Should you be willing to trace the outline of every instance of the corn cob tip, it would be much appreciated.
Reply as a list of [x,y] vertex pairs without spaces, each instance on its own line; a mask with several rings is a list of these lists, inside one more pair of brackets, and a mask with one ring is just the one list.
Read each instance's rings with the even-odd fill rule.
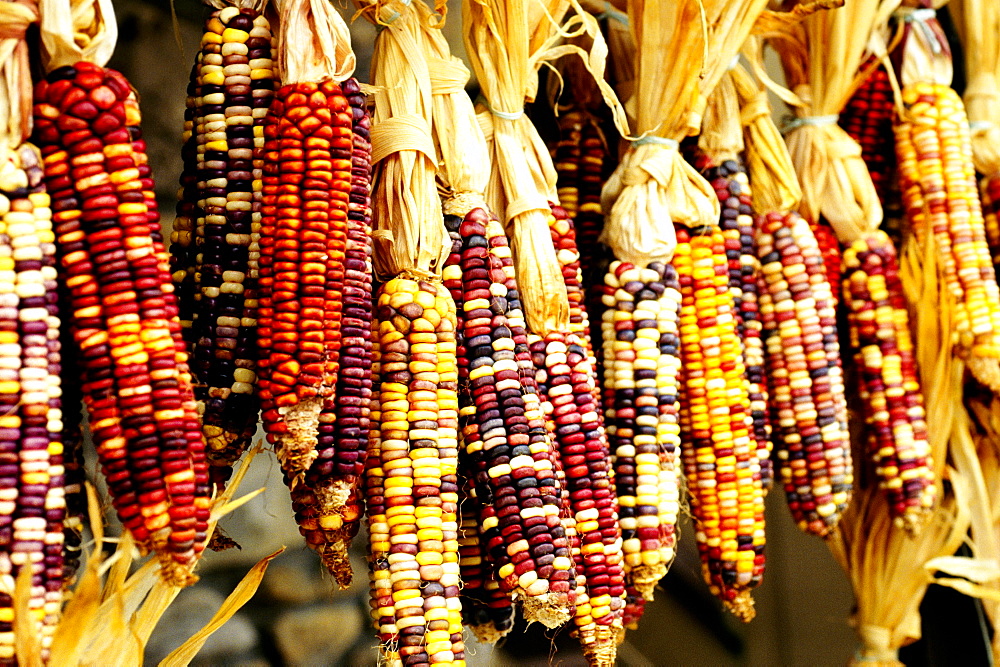
[[725,601],[725,607],[740,620],[745,623],[750,622],[754,618],[756,613],[753,599],[749,590],[743,590],[737,594],[734,599]]
[[193,573],[190,563],[186,564],[179,562],[175,559],[175,555],[169,552],[157,551],[157,557],[160,563],[160,571],[162,580],[169,585],[179,588],[184,588],[197,583],[199,577]]
[[319,419],[324,399],[317,397],[311,397],[301,400],[291,407],[279,409],[287,427],[287,436],[282,438],[281,446],[275,448],[277,456],[283,470],[289,479],[289,485],[293,488],[301,481],[317,456],[315,445],[318,437]]
[[552,629],[558,628],[568,622],[572,617],[572,611],[573,606],[567,593],[550,592],[539,595],[527,596],[521,596],[523,616],[527,619],[538,622],[546,627]]
[[653,601],[654,597],[654,591],[659,582],[667,573],[668,567],[668,563],[658,563],[654,565],[642,565],[631,568],[631,580],[636,589],[646,601]]
[[580,629],[580,641],[589,667],[615,667],[619,635],[623,635],[624,629],[620,624],[614,625],[599,625],[593,628]]
[[483,623],[470,625],[466,626],[473,632],[478,642],[493,645],[506,636],[510,630],[504,631],[500,630],[493,621]]

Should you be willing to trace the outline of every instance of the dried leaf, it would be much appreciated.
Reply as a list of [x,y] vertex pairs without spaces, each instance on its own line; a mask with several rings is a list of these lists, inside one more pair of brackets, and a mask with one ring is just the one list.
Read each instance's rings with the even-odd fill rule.
[[26,665],[30,667],[41,667],[43,664],[40,638],[38,633],[43,609],[31,610],[32,566],[21,566],[16,580],[13,595],[13,628],[15,643],[15,653],[19,665]]
[[111,0],[39,0],[40,30],[42,48],[41,57],[44,69],[48,72],[63,66],[72,65],[80,61],[92,62],[103,67],[110,60],[116,45],[118,30]]
[[282,548],[259,561],[241,581],[208,623],[200,630],[160,662],[161,667],[182,667],[189,664],[201,649],[209,637],[226,623],[253,597],[262,581],[270,562],[285,550]]
[[350,30],[338,11],[326,0],[284,0],[279,5],[280,18],[277,36],[278,49],[277,72],[282,83],[315,82],[331,79],[340,82],[350,77],[354,72],[356,61],[351,45]]
[[977,171],[988,176],[1000,173],[1000,3],[977,0],[954,0],[949,5],[949,11],[956,26],[961,34],[965,58],[967,83],[963,97],[971,126],[973,155]]
[[717,164],[725,160],[737,158],[744,151],[743,129],[740,120],[740,103],[732,73],[728,71],[720,80],[714,91],[709,95],[703,116],[702,127],[698,139],[699,149]]

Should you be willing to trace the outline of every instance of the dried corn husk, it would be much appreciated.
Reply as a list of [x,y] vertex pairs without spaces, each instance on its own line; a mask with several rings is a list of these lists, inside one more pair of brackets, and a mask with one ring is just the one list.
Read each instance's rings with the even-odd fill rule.
[[973,155],[977,171],[986,176],[1000,175],[1000,3],[983,0],[953,0],[949,6],[949,10],[955,23],[961,34],[965,55],[967,85],[963,96],[972,132]]
[[38,21],[38,5],[33,2],[5,2],[0,5],[0,131],[6,139],[9,148],[15,148],[27,139],[31,133],[32,103],[32,87],[28,47],[24,38],[29,26]]
[[786,146],[777,127],[773,122],[766,89],[755,82],[746,70],[738,66],[731,73],[740,103],[740,115],[746,147],[753,147],[744,154],[750,180],[753,185],[751,194],[755,209],[762,212],[769,211],[784,212],[796,209],[802,196],[801,190]]
[[[579,55],[610,105],[620,131],[628,132],[624,113],[603,77],[607,49],[595,19],[581,9],[575,0],[463,0],[463,19],[466,29],[466,50],[486,102],[480,106],[479,120],[491,150],[493,170],[486,194],[491,208],[506,224],[512,241],[520,290],[529,328],[538,335],[567,330],[569,307],[561,272],[548,228],[549,202],[558,203],[556,187],[557,176],[546,146],[523,111],[525,102],[534,100],[538,88],[537,70],[546,63],[567,55]],[[593,41],[589,54],[574,44],[559,42],[586,35]],[[563,18],[572,5],[575,12],[563,23]]]
[[430,10],[420,2],[414,6],[421,17],[421,46],[428,64],[432,97],[432,135],[440,157],[439,170],[437,176],[439,188],[444,194],[444,213],[462,217],[475,208],[488,209],[484,196],[490,177],[491,169],[489,148],[476,116],[475,108],[465,89],[471,74],[461,59],[452,55],[448,43],[440,29],[434,26]]
[[85,60],[104,67],[113,53],[117,39],[117,25],[111,0],[41,0],[38,4],[40,17],[41,59],[45,71],[51,71],[59,67]]
[[694,226],[717,223],[720,205],[709,184],[681,157],[677,146],[682,139],[699,131],[707,94],[712,91],[749,34],[755,20],[765,8],[767,1],[685,0],[670,3],[629,0],[628,13],[637,51],[638,72],[635,101],[637,139],[629,148],[602,192],[602,206],[608,214],[601,240],[612,248],[616,257],[642,267],[653,261],[670,261],[676,243],[672,223]]
[[738,158],[744,149],[743,129],[741,124],[740,105],[732,70],[723,75],[716,87],[708,97],[703,117],[701,131],[698,138],[698,146],[700,151],[712,158],[713,162],[717,164],[723,161]]
[[867,44],[874,29],[886,22],[900,0],[846,0],[842,8],[813,13],[801,22],[771,35],[770,39],[781,56],[787,81],[793,95],[784,99],[793,106],[796,117],[790,124],[786,140],[803,192],[799,210],[812,223],[818,222],[821,216],[829,222],[842,243],[850,243],[877,228],[882,219],[882,209],[869,173],[862,159],[860,146],[837,124],[837,116],[861,81],[857,74],[867,54]]
[[277,76],[284,85],[302,82],[315,82],[331,79],[339,83],[350,77],[354,72],[356,61],[351,44],[350,30],[341,16],[326,0],[283,0],[279,5],[279,15]]
[[375,87],[375,111],[372,124],[373,214],[374,268],[380,279],[389,279],[407,271],[426,276],[439,275],[451,245],[444,223],[435,181],[438,159],[431,131],[432,98],[428,63],[420,46],[421,20],[416,8],[403,0],[371,3],[363,1],[356,2],[365,17],[380,27],[373,54],[371,79]]

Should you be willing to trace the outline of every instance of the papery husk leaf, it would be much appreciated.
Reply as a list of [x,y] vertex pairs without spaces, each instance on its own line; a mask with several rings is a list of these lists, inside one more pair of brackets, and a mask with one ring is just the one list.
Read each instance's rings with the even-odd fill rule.
[[703,117],[701,131],[698,138],[698,148],[717,164],[725,160],[736,159],[745,148],[740,112],[740,104],[731,70],[723,75],[715,89],[708,97]]
[[802,196],[801,189],[786,144],[773,120],[766,90],[758,85],[744,68],[739,66],[732,71],[732,78],[740,103],[740,117],[745,137],[745,149],[744,157],[750,181],[753,185],[751,194],[755,211],[788,212],[797,208]]
[[0,130],[9,148],[15,148],[30,137],[32,126],[32,86],[28,44],[25,40],[25,34],[29,26],[38,20],[38,7],[35,3],[3,2],[0,6]]
[[[408,270],[429,276],[438,275],[450,250],[451,243],[445,228],[435,180],[438,159],[431,131],[432,98],[428,63],[418,40],[421,29],[421,18],[415,7],[398,0],[377,3],[357,2],[368,20],[384,25],[376,39],[372,60],[372,82],[376,86],[375,107],[371,132],[373,173],[372,204],[373,212],[374,268],[379,279],[388,280]],[[387,26],[383,22],[395,16]]]
[[90,62],[102,66],[107,64],[115,49],[118,32],[117,24],[111,0],[39,0],[41,51],[41,61],[46,72],[82,61]]
[[339,83],[352,76],[356,65],[356,60],[352,49],[350,31],[344,19],[328,0],[283,0],[279,5],[279,16],[277,36],[277,74],[282,84],[305,82],[316,82],[331,79]]
[[953,0],[948,7],[956,27],[960,30],[965,56],[967,84],[963,96],[972,132],[973,157],[977,171],[987,176],[1000,174],[1000,3],[978,0]]
[[[492,150],[492,175],[487,190],[487,201],[506,226],[513,250],[519,286],[529,327],[538,334],[567,329],[569,308],[561,271],[548,228],[549,202],[557,202],[556,173],[546,148],[534,127],[523,113],[524,101],[537,90],[537,77],[531,43],[542,22],[530,16],[528,0],[464,0],[462,5],[467,54],[488,104],[478,106],[480,124]],[[552,10],[565,12],[569,4],[552,2]],[[546,31],[552,27],[546,22]]]
[[768,35],[775,32],[787,30],[792,26],[799,24],[809,16],[818,11],[840,8],[844,5],[845,0],[816,0],[814,1],[800,2],[787,11],[765,10],[754,24],[751,34],[756,35]]
[[945,556],[930,560],[924,565],[928,572],[932,574],[939,572],[949,575],[966,579],[979,584],[1000,580],[1000,565],[997,561],[955,556]]
[[900,82],[904,86],[914,83],[924,82],[951,85],[953,74],[952,54],[945,34],[937,18],[924,16],[913,11],[923,9],[936,9],[944,5],[948,0],[904,0],[895,15],[900,21],[903,33],[901,65],[898,69]]
[[[856,74],[867,56],[869,38],[898,4],[898,0],[846,0],[842,8],[814,13],[770,38],[781,56],[787,82],[794,98],[783,98],[792,105],[797,119],[785,136],[802,191],[799,211],[814,224],[822,217],[830,223],[841,243],[848,244],[876,230],[882,221],[883,211],[857,142],[836,124],[835,119],[860,83]],[[812,121],[818,118],[827,118],[822,122]]]
[[437,178],[441,190],[445,192],[444,213],[462,217],[475,208],[487,208],[484,197],[491,171],[489,147],[477,118],[474,106],[465,89],[471,74],[461,59],[452,55],[448,43],[440,29],[434,26],[430,20],[430,10],[418,2],[416,8],[421,17],[421,46],[428,64],[432,97],[432,131],[440,162]]
[[634,142],[602,191],[602,205],[607,214],[601,240],[611,248],[617,258],[643,266],[653,261],[670,261],[676,243],[673,223],[694,227],[718,223],[719,203],[709,184],[682,159],[676,144],[700,130],[707,97],[716,86],[749,34],[754,22],[768,3],[757,0],[742,2],[687,0],[661,2],[630,0],[627,5],[631,29],[637,49],[638,76],[635,98],[635,130],[638,137],[660,137],[674,144]]
[[43,666],[41,643],[39,635],[39,625],[32,617],[29,607],[32,596],[31,592],[32,582],[32,568],[28,566],[22,566],[16,579],[13,594],[13,628],[15,643],[15,653],[18,665],[26,665],[30,667],[39,667]]
[[190,663],[196,656],[210,636],[227,622],[253,597],[262,581],[270,562],[285,550],[282,548],[259,561],[241,581],[212,618],[205,626],[160,662],[161,667],[181,667]]

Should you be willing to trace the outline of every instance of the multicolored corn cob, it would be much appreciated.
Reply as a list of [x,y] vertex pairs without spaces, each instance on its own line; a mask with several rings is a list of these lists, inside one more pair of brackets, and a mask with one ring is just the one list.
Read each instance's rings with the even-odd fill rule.
[[879,486],[886,492],[891,512],[896,521],[913,534],[917,533],[934,505],[936,490],[922,393],[915,362],[905,297],[900,279],[898,262],[892,242],[884,232],[878,232],[869,237],[856,240],[844,254],[845,278],[843,287],[856,366],[861,378],[860,390],[868,430],[869,456],[874,464]]
[[458,450],[458,382],[455,305],[443,285],[404,278],[394,278],[380,289],[376,315],[379,323],[380,387],[380,455],[384,481],[391,592],[400,658],[406,666],[442,662],[464,663],[464,646],[462,642],[457,508],[458,498],[457,460]]
[[881,64],[872,69],[870,75],[858,87],[839,115],[839,125],[860,145],[864,162],[867,166],[880,201],[885,206],[887,198],[891,191],[891,183],[895,168],[895,155],[892,146],[892,127],[895,114],[894,95],[887,70]]
[[771,460],[771,427],[768,411],[768,395],[757,293],[760,264],[755,251],[753,236],[753,213],[751,193],[746,171],[740,163],[734,160],[727,160],[715,167],[701,166],[701,172],[715,189],[721,205],[720,228],[725,239],[730,292],[734,302],[738,334],[743,344],[744,362],[749,387],[751,406],[752,430],[760,463],[762,487],[766,496],[773,483],[773,466]]
[[652,599],[653,590],[674,560],[676,543],[676,525],[679,509],[679,465],[680,445],[677,398],[680,367],[678,324],[680,302],[676,274],[672,266],[657,263],[641,271],[630,264],[615,261],[605,279],[603,327],[607,433],[611,451],[623,544],[625,570],[630,585],[648,599]]
[[[550,230],[562,272],[570,307],[569,324],[570,333],[576,334],[584,344],[592,364],[594,355],[590,334],[590,324],[587,311],[584,305],[584,293],[580,251],[577,246],[576,232],[573,221],[562,206],[550,204],[552,214],[549,219]],[[598,379],[594,370],[595,387]]]
[[335,389],[325,400],[319,423],[317,457],[306,473],[305,484],[292,488],[293,504],[300,527],[310,546],[320,554],[326,566],[341,586],[348,586],[352,576],[347,549],[358,530],[363,508],[360,482],[364,468],[369,428],[369,408],[371,389],[370,361],[372,308],[370,145],[369,137],[370,119],[357,80],[349,79],[340,85],[350,104],[353,117],[353,144],[351,148],[336,147],[331,151],[336,162],[350,161],[352,174],[343,265],[342,269],[328,274],[328,283],[342,283],[341,343]]
[[[34,147],[27,144],[5,152],[0,170],[0,407],[0,546],[0,574],[11,586],[25,567],[31,572],[27,612],[40,637],[43,656],[47,654],[61,610],[63,595],[63,521],[65,510],[60,381],[59,322],[56,294],[55,249],[49,198],[41,184],[40,157]],[[9,594],[0,592],[0,662],[17,664],[17,643],[14,632],[14,602]]]
[[810,225],[823,259],[823,266],[833,294],[834,304],[838,303],[841,294],[842,270],[841,264],[842,256],[839,241],[834,231],[826,221],[821,219],[820,221]]
[[459,358],[464,448],[476,479],[483,478],[477,491],[490,499],[488,503],[495,511],[495,518],[483,524],[485,538],[490,533],[488,524],[494,524],[499,531],[486,544],[497,567],[496,576],[505,592],[513,593],[522,606],[526,618],[555,628],[570,619],[571,583],[575,577],[568,543],[559,516],[559,504],[550,443],[545,439],[533,443],[523,397],[513,335],[507,317],[509,294],[502,259],[489,251],[495,247],[510,251],[500,225],[483,208],[474,208],[462,218],[447,215],[444,221],[460,251],[451,253],[444,271],[445,282],[461,311]]
[[462,584],[462,612],[464,624],[471,629],[480,642],[493,644],[507,635],[513,627],[514,607],[510,593],[505,592],[494,574],[495,565],[487,547],[488,538],[481,529],[482,524],[497,523],[489,518],[496,514],[478,498],[475,483],[461,475],[462,461],[460,456],[460,512],[459,547]]
[[767,361],[774,443],[779,471],[793,518],[802,530],[821,536],[829,534],[849,502],[853,484],[853,473],[835,307],[820,251],[809,224],[797,213],[771,213],[757,218],[756,241],[762,268],[760,308]]
[[130,86],[119,73],[83,62],[51,72],[35,89],[35,136],[44,156],[46,184],[52,198],[57,246],[73,313],[72,330],[83,377],[82,389],[89,414],[91,429],[118,516],[142,549],[160,553],[163,577],[182,585],[194,581],[190,569],[205,543],[210,506],[203,438],[194,405],[186,354],[179,339],[178,310],[159,231],[152,228],[158,214],[149,209],[147,159],[133,143],[129,126],[137,125]]
[[907,111],[895,126],[897,162],[906,217],[921,248],[931,242],[936,250],[937,262],[954,305],[955,328],[959,350],[975,378],[995,391],[1000,390],[1000,293],[989,248],[972,158],[970,132],[962,101],[950,86],[918,82],[903,88],[903,101]]
[[759,461],[748,418],[750,413],[749,384],[746,379],[732,296],[729,290],[728,263],[722,230],[714,226],[696,230],[676,225],[677,245],[672,263],[676,269],[682,298],[679,329],[682,366],[681,399],[681,427],[684,465],[704,577],[711,590],[741,620],[748,621],[755,616],[750,590],[761,582],[764,569],[764,508]]
[[980,178],[979,184],[987,243],[994,266],[994,273],[1000,268],[1000,174]]
[[222,484],[255,432],[259,407],[255,391],[257,356],[257,292],[264,137],[263,124],[274,93],[271,27],[266,18],[252,9],[229,6],[213,12],[206,25],[189,88],[184,131],[184,167],[171,248],[171,266],[181,308],[181,322],[192,350],[192,364],[214,480]]
[[585,583],[585,598],[577,600],[574,621],[577,633],[589,662],[594,665],[613,665],[616,651],[616,638],[622,630],[625,588],[621,532],[608,443],[594,396],[593,370],[583,341],[577,334],[551,332],[544,337],[531,336],[529,342],[537,372],[536,377],[549,429],[557,445],[580,551],[576,565]]

